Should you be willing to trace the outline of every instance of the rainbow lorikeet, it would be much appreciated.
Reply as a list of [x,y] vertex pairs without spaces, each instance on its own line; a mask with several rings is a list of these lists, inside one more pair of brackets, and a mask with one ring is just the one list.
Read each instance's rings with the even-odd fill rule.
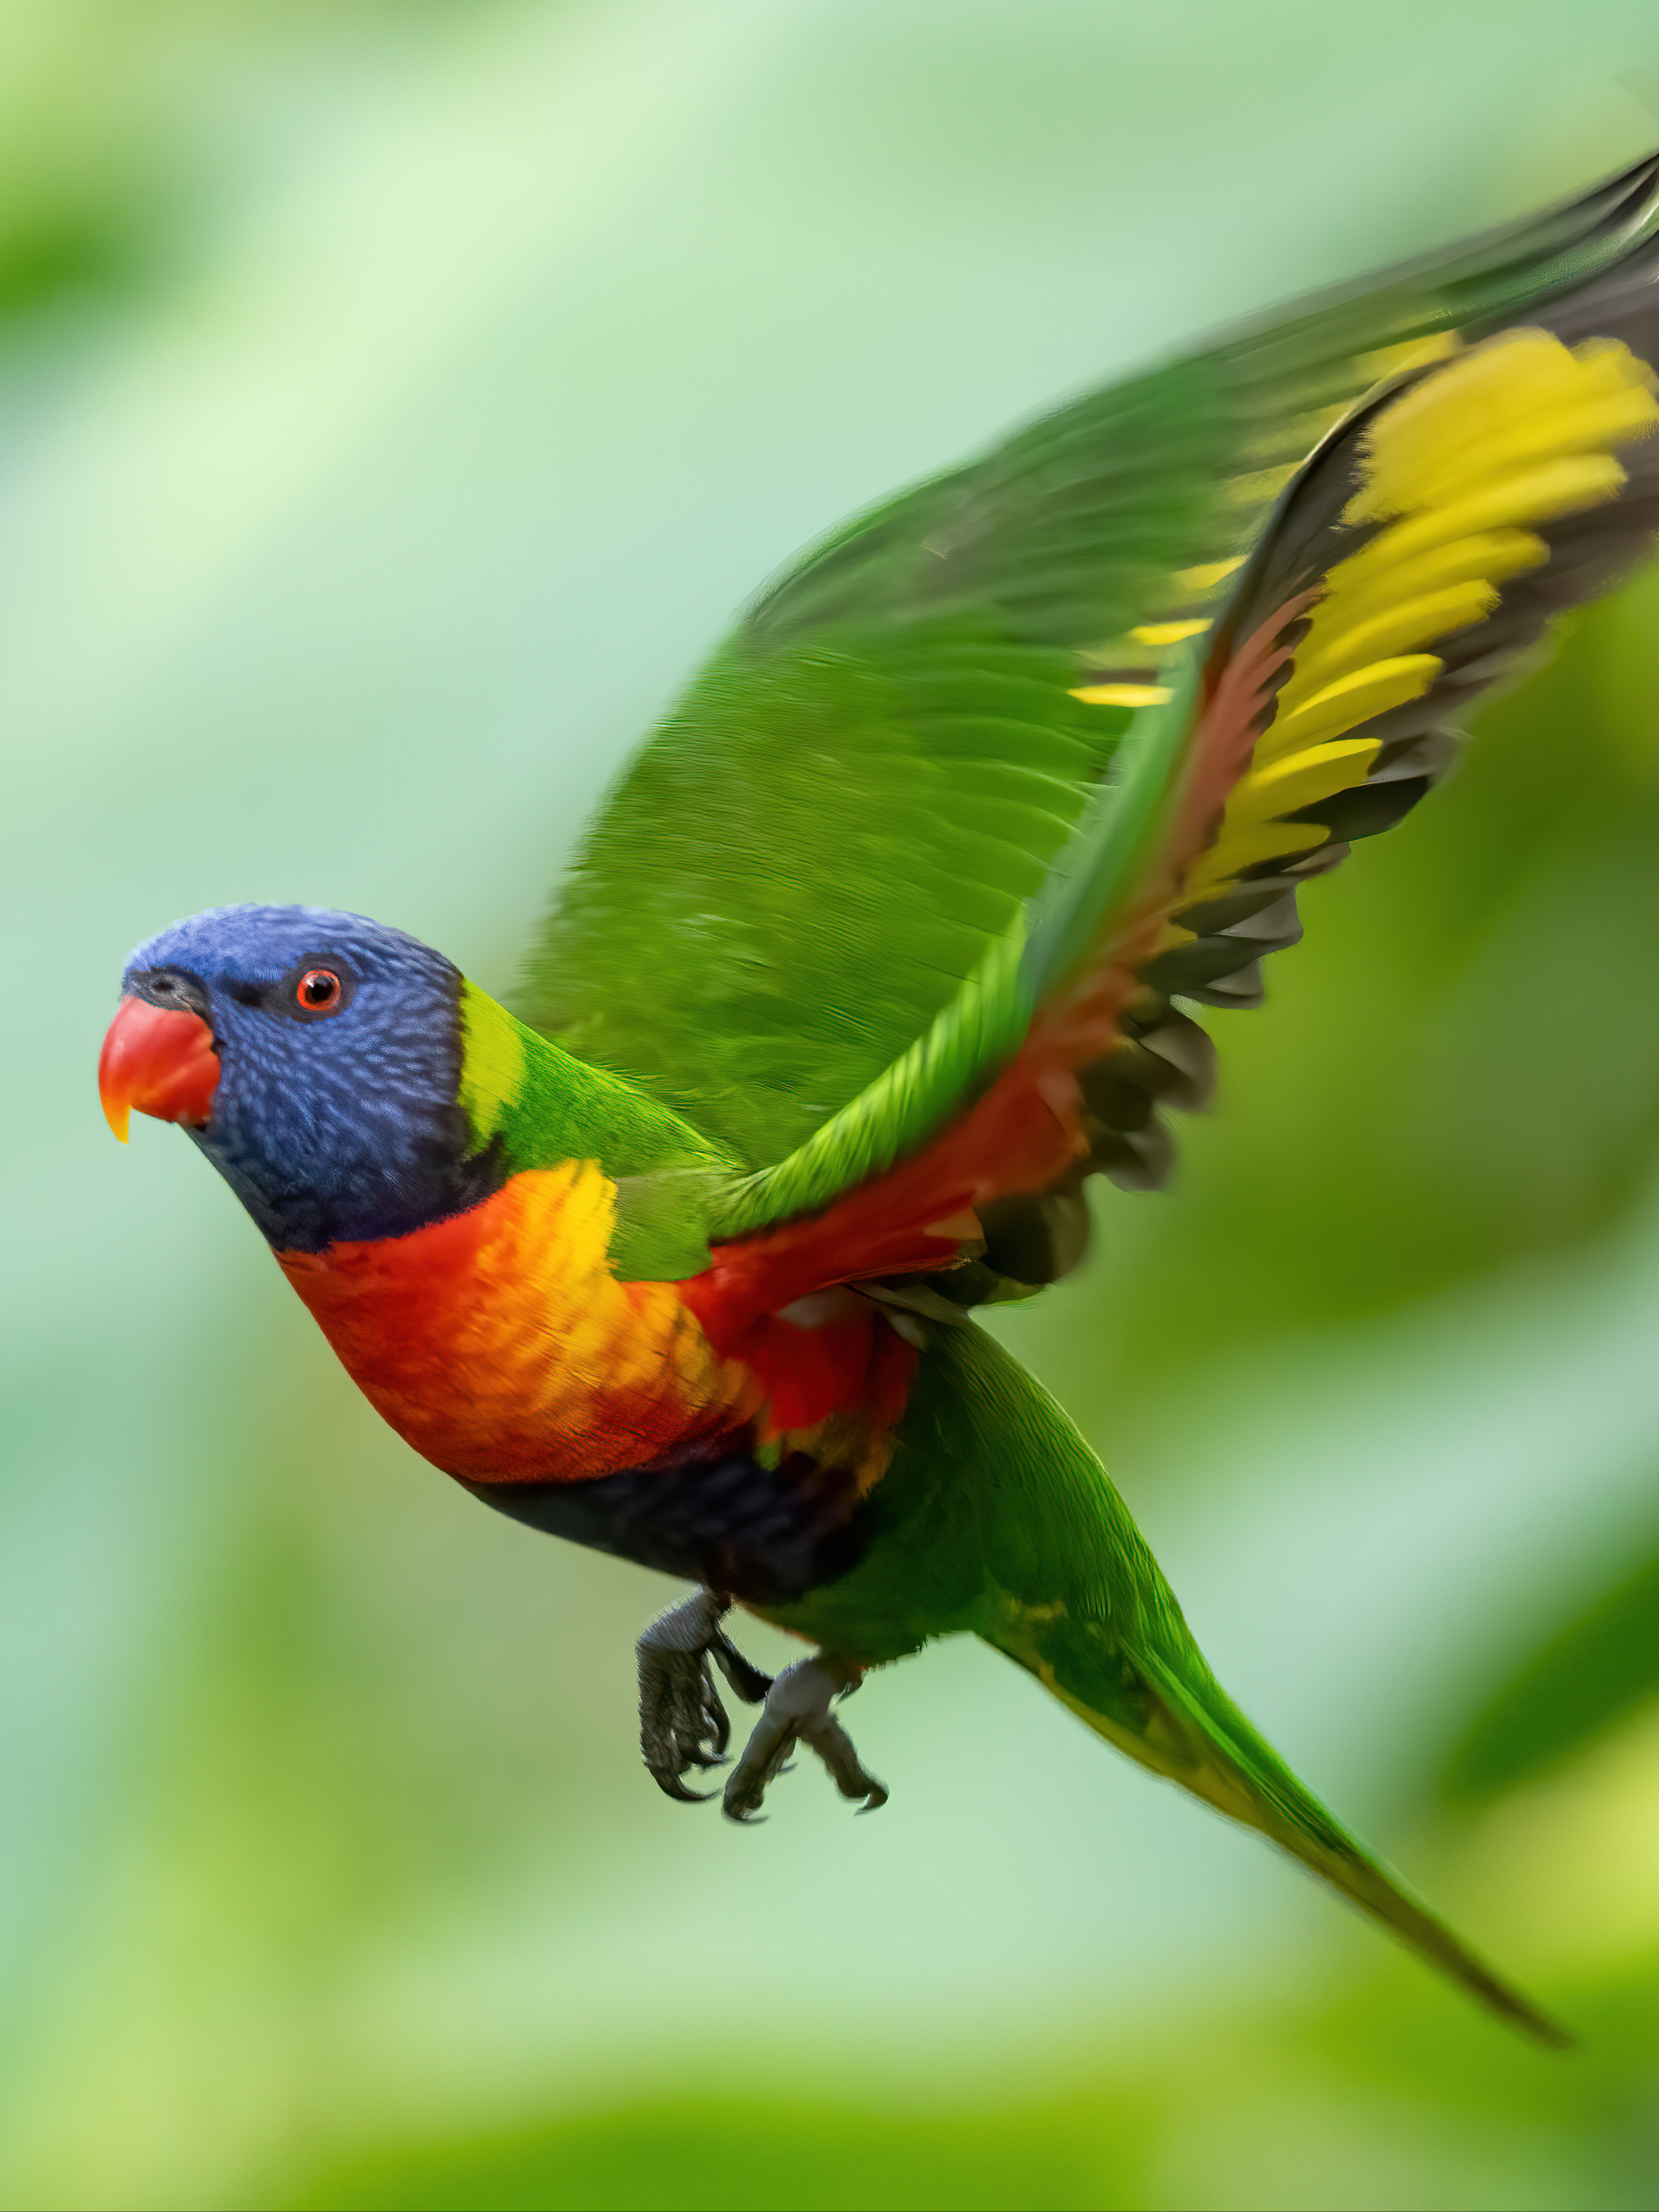
[[[1215,1682],[1121,1500],[1067,1416],[973,1316],[1064,1275],[1085,1249],[1090,1176],[1144,1189],[1167,1174],[1165,1109],[1205,1103],[1212,1048],[1190,1010],[1253,1004],[1263,954],[1296,940],[1296,889],[1408,811],[1454,755],[1448,724],[1567,607],[1631,568],[1659,526],[1659,156],[1570,204],[1449,254],[1299,305],[1042,417],[979,459],[854,520],[767,587],[644,746],[602,809],[534,952],[516,1017],[411,937],[357,915],[302,908],[230,907],[164,929],[131,956],[100,1073],[119,1135],[131,1108],[181,1123],[234,1188],[351,1374],[413,1448],[505,1515],[695,1583],[639,1645],[643,1758],[671,1796],[729,1741],[714,1670],[761,1716],[723,1790],[726,1812],[747,1819],[797,1741],[867,1810],[885,1800],[832,1710],[867,1670],[958,1631],[994,1644],[1119,1749],[1278,1844],[1512,2021],[1547,2039],[1559,2033],[1377,1865],[1295,1778]],[[726,1638],[733,1602],[807,1638],[815,1651],[770,1681]]]

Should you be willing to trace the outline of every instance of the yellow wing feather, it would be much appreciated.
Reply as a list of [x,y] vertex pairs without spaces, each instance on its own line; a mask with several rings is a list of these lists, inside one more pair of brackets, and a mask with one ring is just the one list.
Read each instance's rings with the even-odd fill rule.
[[1229,799],[1217,839],[1187,873],[1182,904],[1212,896],[1263,860],[1310,851],[1329,836],[1322,827],[1281,817],[1363,781],[1378,750],[1375,741],[1346,737],[1375,717],[1424,696],[1442,670],[1432,643],[1487,617],[1500,603],[1502,584],[1549,558],[1537,526],[1615,498],[1628,479],[1615,450],[1659,428],[1654,372],[1619,340],[1595,339],[1571,349],[1546,331],[1520,328],[1468,350],[1413,386],[1379,414],[1364,441],[1365,479],[1342,520],[1384,526],[1363,548],[1329,570],[1276,716]]

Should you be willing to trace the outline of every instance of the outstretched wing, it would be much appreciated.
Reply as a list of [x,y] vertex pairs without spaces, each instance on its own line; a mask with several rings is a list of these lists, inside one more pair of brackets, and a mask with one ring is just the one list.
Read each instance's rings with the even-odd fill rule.
[[1198,1103],[1207,1075],[1207,1040],[1171,999],[1249,1004],[1259,953],[1295,939],[1295,884],[1404,811],[1445,764],[1444,719],[1506,666],[1548,618],[1632,563],[1651,538],[1659,481],[1650,362],[1659,355],[1659,160],[1563,209],[1450,257],[1354,288],[1070,406],[985,458],[850,526],[766,592],[643,750],[601,817],[533,958],[526,1014],[568,1048],[641,1080],[728,1145],[745,1166],[714,1224],[731,1299],[755,1311],[829,1283],[955,1264],[953,1295],[1052,1279],[1080,1249],[1083,1175],[1156,1182],[1167,1152],[1154,1104]]

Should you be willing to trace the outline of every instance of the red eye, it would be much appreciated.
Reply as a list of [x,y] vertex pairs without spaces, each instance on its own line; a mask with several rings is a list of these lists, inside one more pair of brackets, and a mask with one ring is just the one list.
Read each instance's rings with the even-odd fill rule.
[[335,1007],[340,1001],[342,987],[337,973],[324,968],[314,968],[306,971],[300,979],[295,994],[300,1008],[308,1012],[325,1012]]

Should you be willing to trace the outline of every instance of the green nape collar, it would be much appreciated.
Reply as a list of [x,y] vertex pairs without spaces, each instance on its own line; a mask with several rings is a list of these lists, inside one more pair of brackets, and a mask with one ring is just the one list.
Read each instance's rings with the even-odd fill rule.
[[590,1159],[617,1185],[617,1217],[608,1255],[621,1279],[680,1280],[708,1266],[707,1229],[715,1197],[729,1185],[739,1164],[674,1112],[612,1071],[588,1063],[526,1025],[467,979],[462,979],[459,1005],[461,1065],[458,1095],[476,1152],[499,1142],[509,1174]]

